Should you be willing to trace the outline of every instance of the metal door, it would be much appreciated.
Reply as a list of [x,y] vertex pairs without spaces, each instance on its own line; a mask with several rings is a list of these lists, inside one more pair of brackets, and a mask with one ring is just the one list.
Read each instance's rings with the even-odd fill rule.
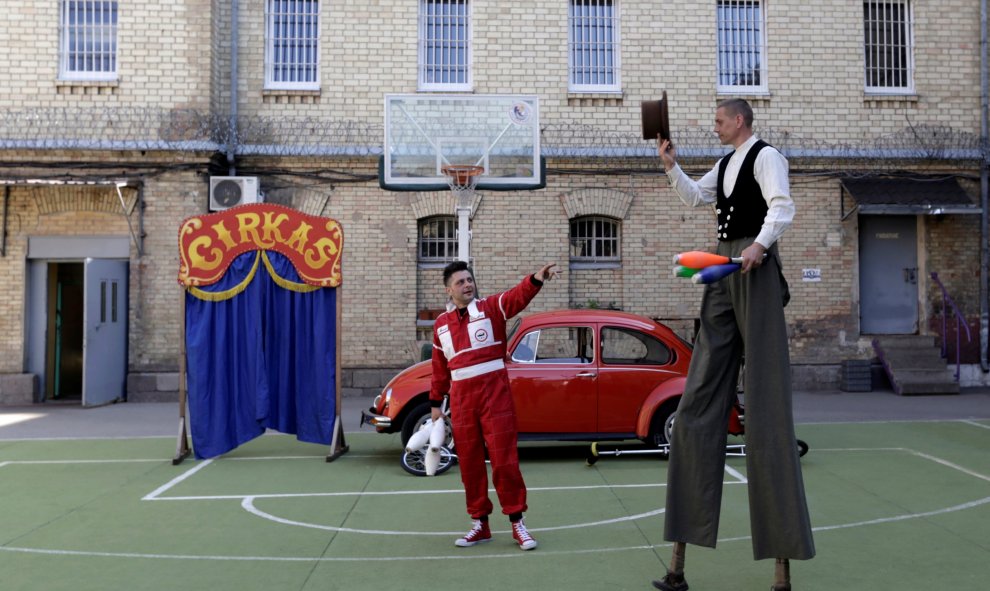
[[85,262],[84,281],[84,304],[83,377],[82,403],[85,407],[109,403],[124,398],[127,362],[127,295],[128,261],[87,258]]
[[867,334],[915,334],[918,329],[918,306],[917,221],[915,216],[859,216],[860,258],[860,320],[861,332]]
[[512,352],[507,365],[520,433],[534,434],[545,433],[595,433],[597,429],[598,366],[595,358],[594,329],[589,326],[542,326],[523,336]]

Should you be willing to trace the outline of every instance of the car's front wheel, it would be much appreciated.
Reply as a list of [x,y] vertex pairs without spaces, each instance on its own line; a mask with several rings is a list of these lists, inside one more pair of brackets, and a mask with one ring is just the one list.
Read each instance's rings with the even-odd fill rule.
[[[416,476],[427,476],[425,457],[426,453],[424,449],[410,452],[405,450],[400,459],[400,463],[405,471]],[[440,461],[437,467],[435,475],[439,475],[449,470],[456,461],[456,456],[447,448],[445,447],[440,450]]]

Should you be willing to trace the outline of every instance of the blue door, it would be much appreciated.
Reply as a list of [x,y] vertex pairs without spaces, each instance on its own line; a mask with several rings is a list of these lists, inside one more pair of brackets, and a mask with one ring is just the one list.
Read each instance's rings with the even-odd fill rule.
[[82,406],[93,406],[110,403],[125,397],[127,362],[127,301],[128,261],[87,258],[85,262],[84,278],[83,335],[83,377]]
[[886,215],[874,216],[860,215],[859,220],[860,272],[860,320],[861,334],[915,334],[918,330],[918,305],[917,218],[913,216],[896,216]]

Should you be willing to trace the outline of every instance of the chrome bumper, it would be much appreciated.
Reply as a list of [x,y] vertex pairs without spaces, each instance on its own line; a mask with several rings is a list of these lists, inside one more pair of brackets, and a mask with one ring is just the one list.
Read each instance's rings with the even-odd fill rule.
[[380,429],[391,427],[391,418],[382,415],[374,414],[374,409],[369,409],[370,412],[361,411],[361,422],[359,428],[366,424],[367,424]]

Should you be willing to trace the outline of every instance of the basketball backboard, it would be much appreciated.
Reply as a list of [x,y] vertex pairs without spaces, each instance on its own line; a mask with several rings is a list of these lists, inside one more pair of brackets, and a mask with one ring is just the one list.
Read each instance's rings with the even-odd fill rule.
[[449,165],[475,165],[485,168],[477,186],[478,190],[530,190],[545,187],[545,164],[540,155],[539,106],[537,96],[521,95],[480,95],[390,94],[385,96],[385,125],[384,154],[380,163],[380,184],[383,189],[395,191],[437,191],[449,189],[447,178],[440,169]]

